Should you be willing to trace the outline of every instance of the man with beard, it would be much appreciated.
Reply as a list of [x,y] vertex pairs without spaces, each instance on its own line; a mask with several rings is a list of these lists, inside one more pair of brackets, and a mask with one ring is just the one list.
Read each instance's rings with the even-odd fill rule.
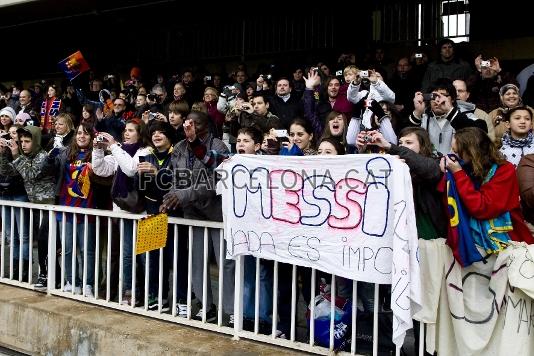
[[[280,123],[282,127],[288,130],[291,122],[297,117],[302,117],[303,112],[301,100],[299,96],[294,94],[288,78],[282,77],[276,81],[275,88],[275,95],[268,96],[269,110],[280,119]],[[260,87],[263,85],[264,79],[261,75],[257,80],[257,86]]]
[[414,98],[414,112],[410,115],[409,120],[413,125],[420,126],[428,131],[432,143],[436,151],[444,155],[449,153],[451,149],[453,136],[456,131],[462,128],[469,127],[477,127],[483,130],[487,133],[487,126],[485,121],[479,119],[473,120],[469,118],[457,108],[456,104],[457,92],[450,79],[446,78],[440,78],[434,82],[431,88],[429,96],[426,99],[422,92],[416,92]]
[[345,114],[346,117],[352,117],[353,105],[347,100],[347,96],[340,94],[341,81],[336,77],[328,77],[324,82],[324,88],[321,88],[320,92],[316,92],[316,89],[322,81],[317,71],[311,69],[307,78],[305,76],[306,89],[302,97],[304,109],[304,117],[308,120],[313,117],[317,118],[311,121],[314,129],[314,134],[321,138],[324,127],[324,123],[328,114],[332,111],[336,111]]

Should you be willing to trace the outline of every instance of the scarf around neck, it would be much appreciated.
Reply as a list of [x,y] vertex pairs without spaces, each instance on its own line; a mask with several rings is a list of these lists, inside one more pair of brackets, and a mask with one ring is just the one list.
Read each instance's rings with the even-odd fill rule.
[[512,147],[516,147],[521,148],[529,146],[532,144],[534,137],[532,130],[531,129],[525,138],[519,139],[513,138],[510,132],[509,131],[503,134],[502,140],[503,146],[506,145]]
[[[131,189],[130,185],[129,178],[122,170],[119,165],[116,174],[115,181],[113,185],[112,191],[111,193],[113,198],[118,197],[125,197]],[[141,146],[140,142],[132,144],[122,144],[121,148],[126,152],[132,157],[134,156],[137,151]]]

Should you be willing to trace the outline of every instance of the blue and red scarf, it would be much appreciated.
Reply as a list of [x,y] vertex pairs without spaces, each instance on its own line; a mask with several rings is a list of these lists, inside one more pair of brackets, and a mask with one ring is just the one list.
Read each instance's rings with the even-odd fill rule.
[[[460,199],[453,175],[450,171],[446,171],[446,178],[448,213],[450,221],[447,243],[450,247],[456,260],[465,268],[473,263],[484,260],[484,258],[477,247],[478,246],[488,254],[497,253],[502,250],[507,246],[510,239],[507,232],[513,230],[510,213],[506,212],[495,218],[486,220],[479,220],[469,216]],[[495,163],[482,184],[487,183],[493,176],[497,168]]]

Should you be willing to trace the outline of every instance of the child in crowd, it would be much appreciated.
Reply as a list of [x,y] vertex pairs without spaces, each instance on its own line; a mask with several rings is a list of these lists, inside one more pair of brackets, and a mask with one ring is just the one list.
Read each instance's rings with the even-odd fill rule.
[[[59,199],[59,205],[86,208],[94,208],[93,191],[91,179],[93,174],[91,163],[94,132],[91,126],[85,122],[77,126],[75,136],[67,148],[54,148],[49,155],[49,162],[57,172],[56,181],[56,194]],[[81,285],[83,286],[83,296],[93,297],[93,288],[95,280],[95,221],[93,216],[74,215],[70,213],[58,214],[63,245],[66,280],[63,291],[78,294],[82,293]],[[78,268],[78,253],[81,267]],[[74,241],[74,234],[76,230],[76,241]],[[86,263],[86,274],[83,267]]]
[[[40,147],[41,137],[41,132],[40,128],[33,126],[27,126],[18,129],[18,133],[19,143],[12,139],[7,145],[3,140],[0,144],[0,174],[4,176],[21,176],[23,180],[27,196],[30,202],[37,204],[54,204],[54,196],[55,186],[54,171],[46,164],[48,156],[46,152]],[[47,289],[47,266],[48,244],[48,210],[42,210],[43,214],[40,224],[37,237],[38,246],[39,274],[37,282],[34,287],[37,289]],[[23,247],[23,258],[26,260],[24,264],[25,270],[28,263],[28,252],[29,246]],[[31,228],[28,223],[23,229],[27,232]],[[39,222],[38,213],[37,218],[33,221]],[[17,195],[22,198],[25,195]]]
[[[145,197],[146,211],[149,214],[157,214],[162,204],[163,198],[168,191],[171,184],[172,176],[169,170],[171,158],[175,142],[175,131],[169,123],[160,121],[154,121],[149,128],[149,135],[153,147],[147,155],[139,157],[139,163],[137,167],[137,175],[136,177],[139,181],[137,186],[140,192]],[[159,267],[160,253],[159,249],[148,253],[149,257],[149,269],[148,296],[146,296],[149,310],[159,310],[161,302],[161,311],[165,312],[170,310],[168,299],[169,285],[169,272],[172,265],[172,261],[174,246],[174,239],[168,235],[165,248],[163,250],[163,270],[162,297],[161,301],[158,300],[159,290]],[[185,294],[183,286],[176,291]],[[141,260],[146,264],[145,255],[143,255]],[[178,299],[184,299],[184,295],[180,294]],[[173,212],[182,215],[181,210]]]
[[534,138],[532,130],[533,126],[532,122],[533,118],[533,112],[529,107],[519,106],[509,110],[505,116],[505,123],[508,131],[503,134],[502,139],[502,145],[500,149],[501,153],[503,153],[506,159],[516,167],[523,156],[529,154],[534,153]]
[[[243,292],[243,302],[244,328],[251,331],[255,316],[255,291],[256,261],[254,257],[245,255],[244,260],[245,270]],[[262,262],[260,265],[260,286],[259,321],[261,330],[267,330],[271,324],[272,302],[272,272]],[[223,160],[227,159],[230,155],[224,154],[218,154],[215,150],[208,151],[205,145],[197,138],[194,125],[191,120],[187,120],[184,124],[184,129],[189,144],[197,159],[202,160],[208,169],[215,169]],[[262,132],[257,128],[253,126],[239,129],[236,141],[236,146],[237,154],[245,154],[262,155],[261,144],[263,140]]]
[[169,104],[168,111],[168,121],[169,123],[175,131],[176,142],[178,142],[185,138],[184,130],[182,126],[185,119],[190,111],[189,104],[184,100],[179,101],[174,101]]
[[520,207],[518,182],[515,172],[515,167],[504,159],[485,132],[477,128],[466,128],[456,131],[452,143],[452,150],[463,162],[463,164],[445,155],[447,169],[451,171],[460,197],[469,215],[477,220],[487,220],[496,218],[509,211],[513,229],[507,233],[510,239],[516,241],[524,241],[530,244],[534,243],[534,239],[524,222]]
[[326,119],[326,123],[325,129],[323,133],[322,138],[335,138],[345,147],[347,143],[346,139],[347,127],[347,119],[345,114],[336,111],[332,111],[327,115]]
[[[146,132],[146,127],[143,121],[137,118],[127,121],[123,135],[123,140],[122,144],[117,143],[112,135],[105,132],[99,133],[103,140],[94,140],[93,147],[92,163],[94,174],[101,177],[106,177],[115,175],[111,190],[111,195],[114,202],[117,198],[124,197],[131,190],[136,190],[134,179],[139,161],[139,157],[148,155],[150,152],[148,136]],[[123,266],[123,292],[122,303],[127,305],[132,303],[132,259],[133,237],[133,220],[123,219],[123,242],[122,246]],[[140,213],[140,211],[133,211],[121,209],[118,205],[113,203],[113,211]],[[104,155],[104,149],[110,149],[111,155]]]

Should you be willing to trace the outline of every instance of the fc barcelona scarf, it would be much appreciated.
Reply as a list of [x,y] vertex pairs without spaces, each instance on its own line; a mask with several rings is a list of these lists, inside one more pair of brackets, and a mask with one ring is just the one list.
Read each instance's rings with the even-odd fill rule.
[[61,107],[61,99],[55,98],[55,97],[50,99],[44,100],[41,105],[40,118],[40,125],[44,132],[49,132],[53,127],[52,118],[57,116],[59,114]]
[[449,170],[446,173],[447,200],[448,206],[447,212],[450,220],[448,237],[447,238],[447,243],[450,247],[456,260],[464,267],[468,266],[477,261],[481,261],[483,257],[477,249],[471,233],[470,224],[470,218],[465,211],[458,194],[453,175]]
[[[484,220],[479,220],[469,216],[466,211],[460,199],[454,179],[453,174],[447,170],[446,177],[447,188],[448,212],[450,222],[447,243],[451,248],[456,260],[465,268],[473,263],[485,259],[476,247],[479,246],[487,254],[497,253],[503,250],[507,246],[510,239],[508,234],[513,228],[510,213],[506,212],[492,219]],[[487,183],[493,176],[497,168],[495,163],[482,184]]]

